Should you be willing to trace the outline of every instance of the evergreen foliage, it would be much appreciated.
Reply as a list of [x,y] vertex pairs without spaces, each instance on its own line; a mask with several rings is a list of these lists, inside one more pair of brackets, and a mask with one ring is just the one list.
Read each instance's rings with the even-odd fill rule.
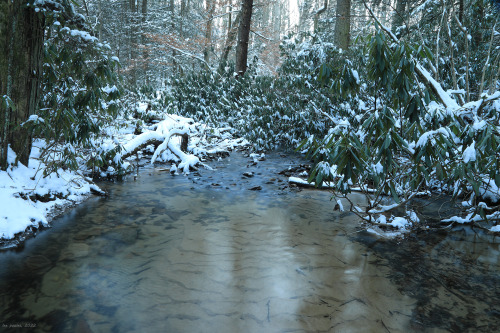
[[100,133],[102,127],[111,122],[118,113],[120,90],[117,86],[118,80],[115,69],[118,64],[118,58],[111,56],[110,46],[101,42],[92,35],[82,16],[76,13],[69,2],[63,0],[55,10],[45,10],[45,32],[46,38],[43,50],[43,71],[41,84],[42,96],[37,114],[29,119],[23,126],[31,130],[34,136],[45,140],[46,144],[41,152],[40,159],[46,164],[45,175],[55,172],[61,167],[75,170],[79,168],[78,158],[82,149],[95,148],[95,139]]

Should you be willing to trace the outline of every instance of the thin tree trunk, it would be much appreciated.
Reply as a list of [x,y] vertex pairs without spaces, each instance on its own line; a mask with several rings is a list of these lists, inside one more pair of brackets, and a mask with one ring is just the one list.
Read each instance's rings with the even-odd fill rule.
[[147,40],[145,35],[146,31],[145,26],[147,17],[148,5],[148,1],[146,0],[142,0],[141,12],[142,16],[141,25],[142,27],[141,42],[143,49],[142,59],[143,63],[143,73],[145,80],[145,84],[148,85],[150,84],[148,73],[148,69],[149,55],[148,49],[146,45]]
[[398,29],[396,29],[402,25],[403,25],[406,8],[407,0],[397,0],[396,3],[396,10],[393,16],[392,25],[392,30],[395,31],[396,35],[399,37]]
[[487,56],[487,58],[483,67],[480,85],[478,93],[479,97],[480,97],[483,91],[486,71],[490,64],[489,63],[492,48],[495,32],[495,30],[496,24],[494,24],[491,31],[490,41]]
[[253,0],[243,0],[241,11],[241,17],[238,32],[238,40],[236,52],[236,67],[235,69],[238,76],[243,75],[246,71],[247,67],[248,47],[250,28],[253,5]]
[[232,28],[228,33],[220,63],[220,66],[222,66],[226,63],[231,49],[234,42],[236,38],[237,32],[236,25],[238,25],[240,20],[242,11],[239,11],[232,25]]
[[460,29],[463,33],[464,34],[466,57],[466,75],[465,79],[466,89],[466,102],[469,103],[470,101],[470,91],[469,74],[470,70],[469,65],[469,57],[470,59],[469,50],[469,35],[467,30],[462,24],[455,14],[454,13],[454,17]]
[[[448,37],[449,46],[450,60],[451,70],[452,82],[454,90],[458,90],[458,85],[456,75],[456,73],[454,55],[454,43],[451,34],[451,32],[449,24],[449,15],[447,12],[447,16],[445,20],[446,24],[446,28]],[[464,99],[463,101],[462,95],[458,94],[457,97],[459,104],[462,105],[464,104]]]
[[213,16],[215,9],[215,1],[213,0],[206,0],[207,20],[207,22],[205,28],[205,40],[204,59],[206,63],[210,63],[210,54],[212,51],[212,34]]
[[318,24],[319,16],[327,10],[328,6],[328,0],[324,0],[324,4],[322,8],[317,11],[314,16],[314,32],[316,33],[318,29]]
[[336,14],[337,12],[337,18],[335,26],[335,41],[338,46],[346,51],[348,49],[350,42],[350,19],[351,15],[350,14],[351,0],[338,0]]
[[282,17],[281,13],[282,13],[281,9],[281,5],[279,0],[276,0],[274,4],[272,13],[273,19],[273,27],[274,37],[275,41],[280,39],[281,29]]
[[459,18],[460,22],[463,22],[464,4],[464,0],[459,0]]

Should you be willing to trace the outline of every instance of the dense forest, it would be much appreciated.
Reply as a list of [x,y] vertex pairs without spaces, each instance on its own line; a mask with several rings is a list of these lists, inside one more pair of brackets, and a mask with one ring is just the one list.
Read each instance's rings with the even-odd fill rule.
[[[228,132],[234,137],[245,138],[255,151],[298,150],[314,162],[307,182],[331,188],[338,209],[351,211],[366,221],[400,228],[419,221],[419,212],[411,204],[416,197],[452,196],[462,212],[441,220],[447,223],[472,223],[497,233],[500,229],[500,6],[489,0],[341,0],[239,1],[229,0],[1,0],[0,7],[0,174],[14,180],[15,169],[36,165],[32,179],[55,179],[65,172],[75,174],[93,191],[99,191],[88,178],[124,175],[134,167],[128,159],[152,144],[153,161],[174,162],[174,167],[186,172],[199,162],[194,145],[178,150],[169,143],[171,136],[189,136],[194,126],[163,126],[165,119],[182,119],[211,128],[214,133]],[[34,193],[29,188],[11,191],[20,200],[49,200],[69,196],[73,191],[46,190]],[[361,210],[347,196],[355,190],[366,194],[369,205]],[[115,138],[129,127],[136,137],[123,143]]]

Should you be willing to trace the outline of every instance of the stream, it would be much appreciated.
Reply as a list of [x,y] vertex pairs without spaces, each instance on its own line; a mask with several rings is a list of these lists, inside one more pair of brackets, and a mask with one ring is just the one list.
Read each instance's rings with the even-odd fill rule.
[[[13,332],[364,332],[491,332],[500,330],[500,289],[499,238],[467,226],[432,232],[419,231],[402,239],[383,239],[365,231],[357,218],[349,213],[334,211],[328,191],[289,187],[285,176],[277,174],[282,170],[305,162],[296,154],[270,153],[265,160],[256,163],[236,151],[222,161],[209,163],[215,170],[202,169],[187,176],[174,176],[160,167],[144,166],[135,181],[132,176],[121,182],[105,182],[99,185],[111,194],[106,198],[92,198],[53,221],[53,227],[26,241],[22,249],[0,252],[0,331]],[[353,199],[361,204],[365,201],[361,195],[353,194]]]

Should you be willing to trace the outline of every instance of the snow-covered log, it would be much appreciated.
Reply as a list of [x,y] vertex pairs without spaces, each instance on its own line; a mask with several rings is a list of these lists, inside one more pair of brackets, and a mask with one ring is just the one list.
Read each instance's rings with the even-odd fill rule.
[[[188,173],[190,168],[195,166],[201,162],[197,157],[187,153],[187,145],[192,124],[192,120],[187,118],[183,118],[171,115],[157,125],[156,130],[143,133],[135,137],[122,146],[120,151],[114,156],[113,161],[116,165],[121,165],[123,160],[136,154],[143,149],[150,145],[155,146],[155,150],[151,160],[152,165],[164,151],[169,150],[180,159],[179,167],[184,173]],[[175,136],[181,136],[181,143],[174,143],[171,139]]]
[[136,137],[125,144],[122,148],[122,152],[116,155],[113,162],[117,163],[121,160],[125,159],[138,153],[139,151],[152,144],[156,147],[160,145],[164,142],[165,138],[164,136],[157,132],[146,132]]

